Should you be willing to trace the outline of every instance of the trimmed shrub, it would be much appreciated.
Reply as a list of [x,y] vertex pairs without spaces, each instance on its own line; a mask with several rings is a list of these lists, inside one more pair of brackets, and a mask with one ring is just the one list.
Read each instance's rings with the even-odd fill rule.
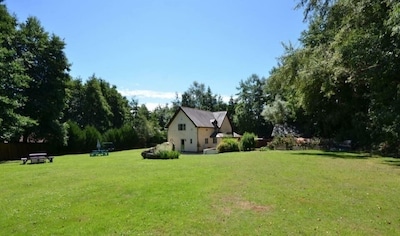
[[180,154],[178,151],[171,151],[163,150],[156,153],[156,158],[161,159],[178,159]]
[[165,143],[159,144],[156,146],[146,150],[141,153],[142,157],[145,159],[178,159],[180,154],[180,152],[173,150],[173,146],[172,144],[168,142],[163,142]]
[[245,132],[242,137],[240,141],[240,150],[243,151],[251,151],[255,149],[256,143],[255,139],[256,137],[254,133],[251,133]]
[[221,143],[217,146],[217,150],[219,153],[228,152],[232,152],[239,151],[239,143],[236,139],[232,138],[224,138]]

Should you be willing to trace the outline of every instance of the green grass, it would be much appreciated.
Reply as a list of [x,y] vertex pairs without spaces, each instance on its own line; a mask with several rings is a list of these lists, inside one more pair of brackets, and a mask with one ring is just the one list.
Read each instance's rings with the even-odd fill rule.
[[279,151],[228,153],[213,155],[182,155],[177,160],[143,160],[140,155],[141,150],[114,152],[105,157],[91,157],[87,154],[56,157],[53,163],[30,165],[20,165],[20,161],[5,162],[0,164],[0,235],[322,235],[400,235],[400,160],[387,158],[367,158],[359,155],[346,153],[326,153],[318,151]]

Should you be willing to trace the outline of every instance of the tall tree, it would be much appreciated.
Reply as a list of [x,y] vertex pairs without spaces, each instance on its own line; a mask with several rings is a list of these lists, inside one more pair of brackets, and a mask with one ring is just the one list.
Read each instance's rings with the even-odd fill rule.
[[[226,108],[226,104],[223,102],[222,97],[217,95],[213,93],[210,87],[206,88],[204,84],[194,81],[187,91],[184,92],[181,96],[181,100],[180,105],[188,107],[211,111],[223,110]],[[172,105],[180,103],[176,102]]]
[[64,113],[65,113],[64,120],[67,121],[72,121],[76,123],[80,128],[82,128],[86,125],[85,121],[85,117],[84,117],[86,113],[84,108],[84,104],[86,95],[85,91],[86,93],[85,87],[80,78],[79,78],[71,80],[69,86],[67,104]]
[[100,80],[100,84],[101,90],[107,102],[110,107],[112,114],[113,114],[111,122],[112,123],[112,127],[117,128],[121,128],[127,119],[129,114],[129,104],[128,100],[119,93],[116,86],[114,85],[112,86],[111,87],[109,83],[103,80]]
[[400,58],[399,41],[400,5],[398,1],[384,0],[379,1],[367,0],[358,1],[334,0],[301,0],[298,6],[304,7],[305,17],[309,24],[309,28],[302,34],[301,41],[303,47],[297,50],[287,51],[277,68],[273,70],[267,84],[267,91],[280,95],[288,103],[295,104],[297,119],[302,116],[302,120],[308,120],[314,127],[314,134],[324,137],[339,139],[351,139],[361,146],[375,148],[396,155],[400,155],[400,146],[398,142],[400,135],[400,122],[399,78]]
[[94,75],[92,75],[87,81],[85,85],[85,95],[83,108],[84,116],[84,126],[90,125],[94,127],[101,132],[105,132],[107,129],[112,128],[112,124],[113,114],[111,108],[106,99],[102,91],[101,86],[101,80]]
[[28,86],[29,77],[25,73],[24,66],[22,62],[16,55],[15,45],[13,43],[16,39],[16,30],[17,22],[15,18],[9,14],[5,5],[0,0],[0,81],[0,141],[9,141],[13,139],[19,139],[19,135],[27,128],[37,123],[27,115],[23,115],[18,111],[26,104],[27,97],[22,93]]
[[35,139],[46,139],[60,144],[65,142],[66,131],[61,121],[63,114],[62,112],[66,103],[67,85],[70,80],[68,72],[70,66],[64,52],[65,44],[58,36],[48,34],[41,25],[38,19],[34,17],[29,17],[25,23],[20,24],[16,42],[17,54],[23,61],[25,70],[30,79],[28,88],[24,89],[22,92],[28,99],[25,105],[21,110],[21,114],[28,116],[37,121],[37,125],[25,130],[24,137],[26,141],[29,136]]
[[161,130],[165,130],[167,124],[170,120],[174,114],[176,110],[173,110],[175,109],[169,107],[168,104],[165,104],[165,106],[160,106],[162,105],[157,106],[151,113],[151,119],[156,121],[156,122]]
[[270,125],[266,122],[262,115],[263,108],[266,101],[266,97],[263,90],[265,82],[265,78],[260,78],[254,74],[244,81],[240,81],[239,87],[237,89],[239,90],[236,100],[237,104],[235,108],[235,114],[233,118],[235,125],[240,133],[248,132],[257,134],[258,136],[263,137],[269,136],[272,129]]

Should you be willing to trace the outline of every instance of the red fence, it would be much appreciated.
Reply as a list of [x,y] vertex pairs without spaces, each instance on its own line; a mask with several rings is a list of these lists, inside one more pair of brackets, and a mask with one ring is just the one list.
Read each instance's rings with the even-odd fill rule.
[[26,157],[29,153],[42,152],[48,152],[48,147],[49,145],[45,143],[0,143],[0,161],[13,160],[18,160],[22,157]]

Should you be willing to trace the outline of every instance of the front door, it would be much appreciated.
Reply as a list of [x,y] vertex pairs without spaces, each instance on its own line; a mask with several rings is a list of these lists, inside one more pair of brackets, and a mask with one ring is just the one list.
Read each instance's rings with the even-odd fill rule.
[[181,149],[180,147],[181,151],[183,151],[185,150],[185,140],[183,139],[181,139]]

